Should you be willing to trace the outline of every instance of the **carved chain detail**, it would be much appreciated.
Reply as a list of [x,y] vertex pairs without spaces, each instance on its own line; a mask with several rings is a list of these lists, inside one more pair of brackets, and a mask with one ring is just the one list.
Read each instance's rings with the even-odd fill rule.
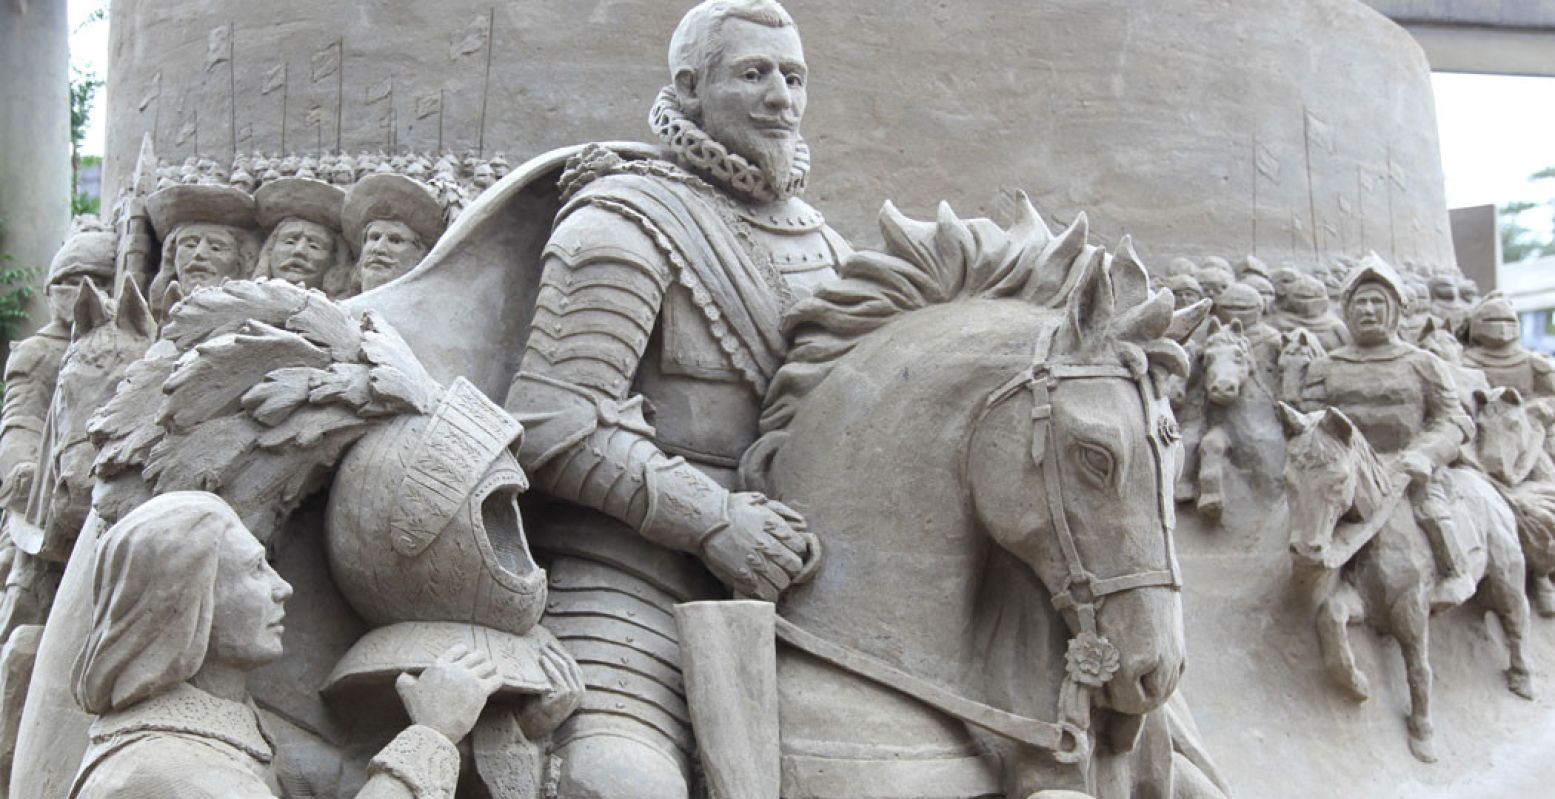
[[739,154],[730,152],[727,147],[713,139],[685,114],[673,87],[665,87],[660,92],[650,112],[649,123],[655,133],[677,156],[694,169],[712,177],[720,183],[745,196],[764,202],[777,202],[803,193],[807,184],[810,165],[809,147],[801,138],[796,146],[794,167],[785,186],[773,186],[763,171]]

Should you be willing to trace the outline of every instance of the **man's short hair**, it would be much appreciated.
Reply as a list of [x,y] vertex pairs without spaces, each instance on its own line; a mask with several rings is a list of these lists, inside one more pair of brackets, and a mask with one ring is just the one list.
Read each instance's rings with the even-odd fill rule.
[[681,69],[691,68],[700,79],[707,67],[721,52],[717,34],[724,20],[731,17],[774,28],[790,27],[794,25],[793,19],[777,0],[704,0],[684,15],[672,37],[669,49],[669,65],[672,84]]

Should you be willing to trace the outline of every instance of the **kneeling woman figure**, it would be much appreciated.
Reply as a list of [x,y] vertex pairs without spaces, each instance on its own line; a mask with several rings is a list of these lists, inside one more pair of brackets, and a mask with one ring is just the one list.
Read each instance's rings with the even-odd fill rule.
[[[269,566],[264,549],[223,499],[204,492],[176,492],[156,496],[119,520],[99,541],[93,569],[93,627],[73,670],[75,697],[84,709],[99,716],[91,726],[91,741],[71,790],[72,799],[152,799],[244,799],[281,796],[273,768],[274,749],[245,688],[249,671],[282,656],[283,607],[292,587]],[[396,686],[413,722],[374,758],[359,799],[423,799],[452,796],[460,768],[456,743],[468,733],[499,681],[494,667],[484,656],[455,647],[417,678],[402,674]]]

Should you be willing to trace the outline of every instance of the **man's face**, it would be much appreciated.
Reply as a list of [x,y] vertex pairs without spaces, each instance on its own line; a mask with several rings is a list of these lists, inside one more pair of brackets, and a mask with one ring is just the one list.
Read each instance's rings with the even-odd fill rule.
[[1520,324],[1518,318],[1498,315],[1473,320],[1471,326],[1471,337],[1478,345],[1490,347],[1499,347],[1520,341]]
[[332,264],[334,252],[334,234],[328,228],[306,220],[291,218],[281,222],[272,234],[271,267],[272,276],[306,288],[321,288],[325,273]]
[[1346,322],[1352,336],[1358,344],[1372,346],[1384,343],[1390,339],[1397,325],[1396,301],[1386,289],[1376,284],[1368,284],[1357,289],[1345,307]]
[[384,284],[410,271],[426,255],[426,248],[408,225],[394,220],[376,220],[366,225],[363,244],[357,266],[360,271],[363,292]]
[[233,231],[226,226],[200,223],[187,225],[180,229],[176,237],[174,263],[175,273],[181,286],[186,293],[197,288],[218,285],[225,280],[238,278],[243,266],[237,239]]
[[774,28],[737,18],[724,18],[716,31],[722,52],[711,61],[694,90],[700,105],[700,124],[709,136],[732,151],[747,158],[764,171],[773,187],[784,187],[792,170],[801,121],[805,110],[807,70],[797,29],[793,26]]
[[1196,289],[1190,286],[1184,286],[1173,289],[1174,301],[1174,307],[1178,310],[1188,307],[1198,302],[1202,299],[1202,294]]
[[46,292],[51,318],[67,326],[74,323],[73,312],[81,290],[88,284],[92,284],[102,291],[109,283],[109,279],[95,276],[90,273],[67,266],[63,272],[63,276],[51,282],[46,288]]
[[282,640],[285,601],[292,595],[292,587],[269,565],[265,550],[247,529],[235,520],[206,522],[227,524],[218,558],[217,596],[212,615],[208,659],[249,669],[273,661],[283,654]]

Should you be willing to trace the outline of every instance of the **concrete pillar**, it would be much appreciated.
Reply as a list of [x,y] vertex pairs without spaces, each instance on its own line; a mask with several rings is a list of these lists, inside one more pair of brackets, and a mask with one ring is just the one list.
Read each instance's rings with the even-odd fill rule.
[[[0,111],[0,251],[13,257],[12,265],[46,267],[66,233],[69,224],[70,198],[68,64],[67,0],[0,0]],[[19,337],[43,323],[40,303],[35,303],[32,323],[15,332]]]

